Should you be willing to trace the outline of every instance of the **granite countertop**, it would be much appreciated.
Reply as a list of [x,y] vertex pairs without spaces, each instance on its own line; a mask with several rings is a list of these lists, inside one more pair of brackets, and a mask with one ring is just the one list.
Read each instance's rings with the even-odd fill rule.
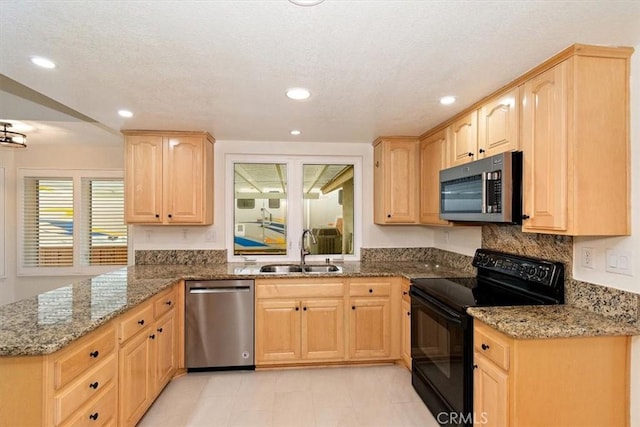
[[141,265],[128,267],[55,289],[45,293],[0,307],[0,356],[19,356],[51,354],[181,280],[214,280],[238,278],[313,277],[347,277],[400,276],[408,278],[427,277],[462,277],[472,275],[455,269],[423,262],[372,263],[346,262],[339,264],[343,270],[341,274],[272,274],[256,274],[258,264],[227,263],[208,265]]
[[470,307],[466,311],[475,318],[511,337],[518,339],[539,339],[593,336],[640,335],[640,327],[630,325],[614,321],[598,314],[572,306],[564,305],[545,305],[541,306],[478,307]]

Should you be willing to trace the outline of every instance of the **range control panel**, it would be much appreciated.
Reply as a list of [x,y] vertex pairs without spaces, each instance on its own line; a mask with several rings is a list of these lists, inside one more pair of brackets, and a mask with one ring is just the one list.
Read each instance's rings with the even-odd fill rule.
[[478,268],[499,273],[508,276],[516,277],[520,279],[551,287],[563,286],[564,274],[564,266],[560,263],[534,258],[525,257],[483,249],[477,249],[472,264]]

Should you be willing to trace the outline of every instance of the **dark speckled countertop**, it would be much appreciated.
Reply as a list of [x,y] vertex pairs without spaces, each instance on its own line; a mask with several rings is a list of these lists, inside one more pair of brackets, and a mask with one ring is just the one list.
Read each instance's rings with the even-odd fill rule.
[[598,314],[568,305],[545,305],[540,306],[485,307],[470,307],[466,311],[475,318],[511,337],[518,339],[541,339],[591,336],[640,335],[640,328],[630,325],[614,321]]
[[300,277],[349,277],[400,276],[409,278],[426,277],[456,277],[473,275],[458,270],[424,262],[372,263],[347,262],[339,265],[343,270],[341,274],[256,274],[259,265],[253,264],[229,263],[206,265],[142,265],[125,268],[72,284],[23,300],[0,307],[0,356],[14,356],[41,355],[53,353],[170,286],[182,279],[191,280],[209,280],[237,278]]

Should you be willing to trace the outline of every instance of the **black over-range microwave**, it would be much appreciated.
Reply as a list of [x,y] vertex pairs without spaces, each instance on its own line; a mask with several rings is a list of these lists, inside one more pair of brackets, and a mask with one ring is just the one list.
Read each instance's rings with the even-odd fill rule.
[[496,222],[522,224],[522,152],[516,151],[503,153],[440,171],[440,218],[451,221]]

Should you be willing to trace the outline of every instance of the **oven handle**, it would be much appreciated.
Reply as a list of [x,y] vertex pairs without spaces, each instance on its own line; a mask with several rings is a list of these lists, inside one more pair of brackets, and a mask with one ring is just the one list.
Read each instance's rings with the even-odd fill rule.
[[459,313],[454,311],[434,298],[424,293],[419,291],[412,287],[410,290],[410,296],[428,307],[447,320],[457,323],[464,324],[463,320],[463,316]]

